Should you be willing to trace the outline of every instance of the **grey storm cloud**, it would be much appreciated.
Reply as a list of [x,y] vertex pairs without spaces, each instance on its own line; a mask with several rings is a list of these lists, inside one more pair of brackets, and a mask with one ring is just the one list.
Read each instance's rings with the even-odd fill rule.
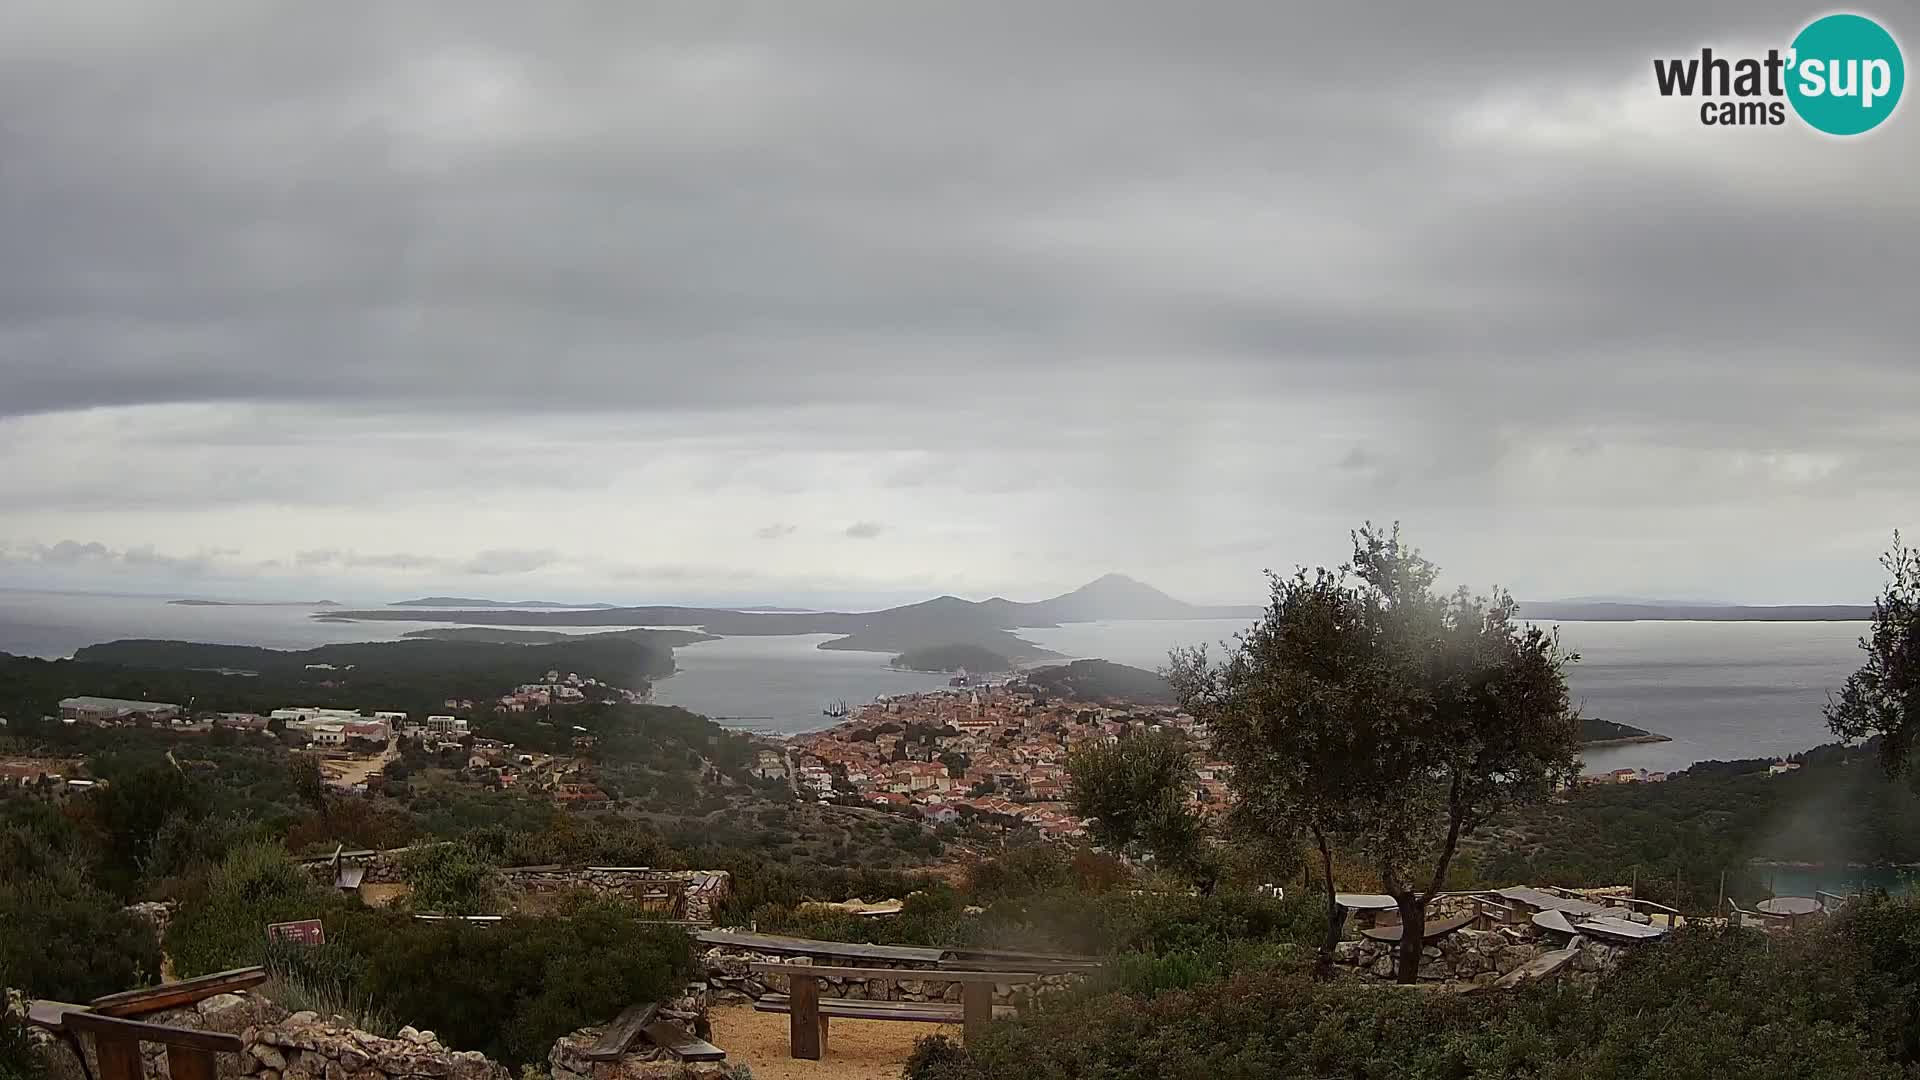
[[[0,179],[0,335],[9,359],[0,409],[17,412],[161,401],[385,402],[432,408],[726,408],[916,395],[956,346],[976,372],[1068,367],[1090,353],[1117,367],[1177,356],[1231,379],[1373,385],[1385,368],[1415,383],[1432,355],[1550,370],[1556,389],[1605,369],[1594,348],[1640,353],[1668,342],[1763,354],[1772,346],[1813,347],[1840,326],[1869,363],[1903,359],[1908,326],[1887,316],[1918,271],[1912,202],[1900,192],[1819,200],[1763,191],[1686,161],[1623,159],[1610,169],[1458,141],[1458,114],[1483,95],[1532,90],[1536,110],[1552,104],[1543,86],[1649,81],[1649,58],[1713,39],[1783,36],[1807,14],[1800,5],[1563,7],[1379,5],[1303,18],[1286,4],[1061,3],[1004,10],[997,4],[750,4],[725,16],[705,5],[572,5],[557,19],[510,3],[412,6],[401,12],[203,0],[148,13],[136,5],[17,9],[0,21],[0,150],[11,165]],[[1786,137],[1752,162],[1757,174],[1826,148]],[[1462,389],[1501,384],[1496,372],[1447,369]],[[1893,140],[1836,152],[1889,161]]]
[[185,555],[164,553],[147,544],[117,549],[97,541],[79,541],[67,539],[49,545],[33,544],[6,547],[0,545],[0,562],[64,569],[81,568],[124,568],[136,571],[148,570],[171,576],[198,576],[209,572],[222,560],[238,553],[234,549],[211,548]]
[[[673,583],[746,559],[771,576],[846,581],[831,542],[911,520],[916,547],[862,569],[897,583],[977,559],[1036,588],[1124,565],[1233,600],[1265,534],[1272,563],[1332,555],[1353,520],[1407,516],[1469,552],[1494,520],[1523,559],[1552,540],[1671,535],[1673,552],[1702,552],[1717,529],[1780,535],[1852,565],[1866,539],[1920,509],[1913,283],[1920,279],[1919,123],[1911,103],[1874,137],[1842,143],[1797,130],[1711,131],[1652,90],[1652,57],[1782,44],[1817,11],[1796,1],[1302,5],[1241,0],[670,2],[304,4],[283,0],[98,1],[0,10],[0,459],[40,466],[0,471],[14,545],[69,535],[68,516],[100,521],[117,555],[69,550],[66,565],[127,557],[148,522],[167,521],[173,550],[208,544],[190,513],[220,514],[250,555],[316,574],[361,571],[471,578],[580,572]],[[1650,554],[1594,549],[1580,572],[1632,576]],[[358,549],[374,519],[407,519],[406,540]],[[1920,41],[1911,6],[1883,12],[1907,42]],[[1608,577],[1566,591],[1638,588]],[[877,518],[840,526],[834,504]]]

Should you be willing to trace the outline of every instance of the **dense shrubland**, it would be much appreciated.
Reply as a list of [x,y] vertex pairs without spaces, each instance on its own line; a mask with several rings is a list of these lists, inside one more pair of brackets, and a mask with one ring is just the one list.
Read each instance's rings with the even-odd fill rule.
[[1483,995],[1443,994],[1314,981],[1301,964],[1278,963],[1166,990],[1164,985],[1071,995],[1045,1002],[965,1050],[940,1036],[922,1041],[907,1071],[908,1080],[992,1080],[1039,1077],[1115,1080],[1214,1080],[1221,1077],[1471,1078],[1706,1080],[1792,1076],[1814,1078],[1901,1078],[1920,1061],[1914,1023],[1920,989],[1920,906],[1876,899],[1831,924],[1776,938],[1749,931],[1688,931],[1660,947],[1644,949],[1592,990],[1570,985]]

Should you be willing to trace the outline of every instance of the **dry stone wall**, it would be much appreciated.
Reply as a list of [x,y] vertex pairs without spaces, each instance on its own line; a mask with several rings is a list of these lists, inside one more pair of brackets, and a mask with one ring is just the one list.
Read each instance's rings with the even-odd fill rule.
[[[753,963],[779,963],[799,967],[813,964],[810,958],[758,952],[730,946],[712,946],[702,954],[710,1001],[716,1004],[750,1003],[767,994],[789,994],[789,978],[776,973],[763,974],[752,971]],[[900,978],[851,979],[832,977],[821,979],[821,996],[861,1000],[960,1003],[962,986],[939,978],[937,972],[924,965],[904,962],[862,959],[857,967],[896,969],[903,973]],[[994,999],[998,1004],[1012,1004],[1029,992],[1050,992],[1071,985],[1078,977],[1070,974],[1045,975],[1039,983],[995,984]],[[913,972],[924,973],[925,978],[911,978]]]
[[[728,871],[547,865],[505,868],[499,873],[510,894],[529,898],[581,889],[600,895],[639,898],[662,891],[678,893],[682,898],[681,919],[710,924],[731,895],[731,879]],[[405,885],[404,862],[411,849],[402,848],[344,856],[342,862],[363,868],[362,885]],[[330,859],[307,861],[307,870],[325,884],[332,885],[335,871]]]
[[[1460,930],[1425,945],[1419,979],[1423,982],[1449,982],[1488,985],[1546,953],[1563,947],[1560,942],[1541,938],[1525,939],[1499,931]],[[1335,965],[1349,974],[1369,981],[1393,981],[1396,944],[1363,939],[1342,941],[1335,947]],[[1630,946],[1615,945],[1582,936],[1569,974],[1579,981],[1613,969]]]
[[[227,1080],[513,1080],[508,1069],[475,1051],[454,1051],[441,1044],[433,1034],[402,1027],[399,1037],[390,1039],[352,1028],[343,1019],[323,1019],[314,1012],[290,1012],[260,995],[237,993],[216,995],[188,1007],[154,1013],[140,1018],[151,1023],[238,1035],[244,1046],[243,1052],[216,1054],[217,1077]],[[53,1080],[81,1080],[100,1075],[91,1039],[79,1039],[87,1058],[84,1070],[70,1043],[41,1030],[34,1035]],[[145,1074],[151,1080],[167,1080],[170,1076],[163,1045],[141,1043]]]
[[682,898],[681,918],[709,925],[730,896],[731,880],[729,872],[722,870],[666,870],[647,868],[574,867],[537,866],[504,869],[502,876],[510,890],[523,896],[583,889],[597,894],[638,897],[660,890],[677,891]]

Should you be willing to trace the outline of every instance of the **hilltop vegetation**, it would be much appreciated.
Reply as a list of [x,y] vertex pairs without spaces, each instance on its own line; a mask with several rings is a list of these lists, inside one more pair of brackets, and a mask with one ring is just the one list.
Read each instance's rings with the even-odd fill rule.
[[1653,734],[1643,729],[1621,723],[1589,717],[1581,717],[1581,741],[1585,746],[1672,741],[1668,736]]
[[673,670],[672,649],[648,640],[611,635],[592,635],[561,642],[528,645],[426,640],[331,645],[296,651],[160,640],[123,640],[81,648],[73,660],[43,660],[0,654],[0,716],[29,717],[54,714],[62,697],[90,695],[170,702],[206,710],[261,712],[293,705],[435,711],[446,698],[487,700],[521,683],[537,680],[548,670],[578,673],[615,686],[641,690]]
[[1154,672],[1098,659],[1087,659],[1066,664],[1033,669],[1022,674],[1023,681],[1050,696],[1085,701],[1124,704],[1172,705],[1177,703],[1177,697],[1165,678]]
[[1750,864],[1755,860],[1816,864],[1839,869],[1848,864],[1907,864],[1920,862],[1920,794],[1903,780],[1890,780],[1880,767],[1877,743],[1858,747],[1826,746],[1797,757],[1803,767],[1781,775],[1769,775],[1770,759],[1701,763],[1660,783],[1585,785],[1565,799],[1505,816],[1493,823],[1494,834],[1473,850],[1477,879],[1498,884],[1526,882],[1580,887],[1638,882],[1639,895],[1691,911],[1712,910],[1724,871],[1728,895],[1748,904],[1767,895],[1767,872]]
[[1012,670],[1013,664],[1006,656],[981,646],[966,644],[952,644],[912,650],[893,657],[891,663],[892,667],[925,672],[952,672],[964,670],[973,673],[998,673]]
[[1920,934],[1920,906],[1883,900],[1868,902],[1843,918],[1776,939],[1748,930],[1684,932],[1660,947],[1644,949],[1592,989],[1560,982],[1495,995],[1395,992],[1343,982],[1316,982],[1283,956],[1244,956],[1230,972],[1129,989],[1063,996],[1024,1011],[964,1048],[941,1035],[921,1040],[905,1074],[908,1080],[1214,1080],[1218,1077],[1380,1080],[1766,1080],[1787,1075],[1815,1080],[1897,1080],[1920,1062],[1910,1021],[1920,1007],[1920,967],[1909,944]]

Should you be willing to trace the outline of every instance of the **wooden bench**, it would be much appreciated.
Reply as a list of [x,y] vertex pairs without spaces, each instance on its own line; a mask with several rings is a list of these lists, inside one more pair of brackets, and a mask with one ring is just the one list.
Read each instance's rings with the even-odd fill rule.
[[[754,1006],[756,1010],[790,1015],[790,1057],[819,1061],[826,1051],[829,1018],[841,1018],[964,1024],[964,1037],[970,1042],[983,1033],[997,1012],[992,1000],[994,985],[1036,982],[1042,977],[1033,972],[845,967],[757,962],[750,966],[755,973],[788,977],[791,990],[789,995],[764,995]],[[962,1001],[958,1007],[944,1002],[897,1002],[821,997],[821,980],[830,978],[958,983],[962,986]],[[1003,1007],[998,1014],[1011,1015],[1012,1009]]]
[[110,994],[95,998],[89,1004],[90,1011],[108,1016],[121,1017],[138,1016],[191,1004],[212,996],[247,989],[265,982],[269,976],[264,968],[256,966],[229,970],[148,988]]
[[100,1080],[145,1080],[139,1044],[145,1041],[166,1046],[169,1073],[173,1080],[215,1080],[217,1069],[215,1053],[241,1053],[245,1046],[241,1039],[234,1035],[150,1023],[92,1012],[87,1007],[40,1000],[29,1008],[28,1022],[35,1026],[74,1038],[89,1034],[94,1040]]
[[600,1062],[613,1061],[625,1056],[638,1039],[643,1038],[667,1052],[673,1058],[683,1061],[720,1061],[726,1058],[725,1052],[675,1023],[654,1019],[659,1008],[658,1002],[629,1006],[606,1029],[600,1038],[583,1055],[587,1060]]
[[[1478,917],[1472,913],[1437,922],[1424,923],[1422,937],[1423,942],[1431,942],[1466,927]],[[1404,927],[1396,924],[1389,926],[1378,926],[1361,931],[1364,936],[1377,942],[1398,943],[1404,935]]]

